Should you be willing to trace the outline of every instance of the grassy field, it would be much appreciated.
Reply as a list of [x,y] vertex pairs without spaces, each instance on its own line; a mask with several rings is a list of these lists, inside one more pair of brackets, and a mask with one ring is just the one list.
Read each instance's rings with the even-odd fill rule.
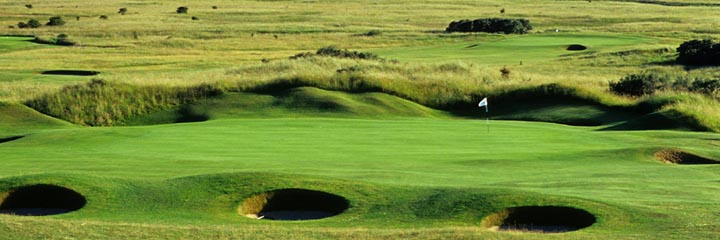
[[[54,237],[102,235],[104,227],[118,238],[138,236],[136,232],[119,233],[102,223],[135,224],[147,227],[147,234],[156,237],[190,236],[187,227],[209,237],[262,231],[263,238],[296,236],[300,238],[329,237],[378,237],[367,232],[377,229],[391,236],[429,231],[430,238],[440,237],[456,227],[461,235],[510,238],[521,236],[476,228],[484,214],[506,207],[521,205],[566,205],[584,208],[598,216],[599,222],[586,230],[554,236],[561,238],[605,238],[661,237],[686,238],[717,237],[718,224],[712,217],[717,204],[717,167],[669,165],[652,158],[653,151],[666,148],[678,148],[715,159],[720,157],[718,134],[671,132],[618,132],[542,123],[491,121],[489,132],[485,123],[471,120],[414,119],[378,120],[303,118],[299,119],[223,119],[200,123],[115,128],[65,129],[40,131],[0,146],[5,166],[0,173],[5,187],[31,183],[52,183],[71,187],[86,194],[89,204],[80,211],[48,218],[1,217],[7,236],[45,235],[64,227],[63,233],[54,233]],[[242,199],[257,192],[288,187],[316,189],[342,195],[351,201],[353,208],[336,217],[308,222],[269,223],[245,218],[233,210]],[[288,230],[315,227],[323,229],[314,236]],[[27,229],[16,223],[47,224],[47,228]],[[217,233],[216,226],[235,226]],[[521,237],[539,238],[543,235],[528,234]],[[74,227],[52,224],[58,220]]]
[[[490,0],[316,1],[85,1],[67,0],[26,3],[0,0],[0,212],[5,211],[24,186],[47,184],[66,187],[84,196],[87,203],[78,211],[50,216],[18,216],[0,214],[0,239],[720,239],[720,176],[718,164],[689,164],[696,158],[711,163],[720,162],[720,107],[719,96],[669,88],[643,97],[618,96],[608,91],[609,83],[629,74],[651,72],[670,77],[676,83],[683,79],[718,79],[718,67],[686,67],[675,63],[677,45],[692,38],[720,38],[718,4],[708,0],[610,1],[597,0],[501,1]],[[282,189],[310,189],[335,194],[347,200],[350,207],[337,216],[309,221],[273,221],[248,218],[249,211],[281,195]],[[494,221],[522,206],[551,206],[585,210],[596,219],[590,227],[563,233],[497,230]],[[450,21],[484,17],[527,18],[535,28],[527,34],[442,33]],[[377,54],[380,59],[313,57],[294,59],[288,57],[329,46]],[[53,16],[61,16],[67,24],[20,30],[16,23],[36,19],[44,24]],[[32,43],[33,37],[50,39],[66,33],[76,45],[71,47]],[[80,70],[100,72],[94,76],[42,74],[50,70]],[[476,107],[479,99],[489,97],[490,113]],[[174,12],[180,5],[190,8],[186,15]],[[574,43],[588,48],[576,51],[566,50]]]

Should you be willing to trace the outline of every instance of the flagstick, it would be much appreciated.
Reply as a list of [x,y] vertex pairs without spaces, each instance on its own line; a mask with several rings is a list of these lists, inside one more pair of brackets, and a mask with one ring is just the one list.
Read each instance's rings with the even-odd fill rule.
[[488,107],[489,106],[485,105],[486,111],[486,119],[487,133],[491,132],[490,131],[489,124],[489,114]]

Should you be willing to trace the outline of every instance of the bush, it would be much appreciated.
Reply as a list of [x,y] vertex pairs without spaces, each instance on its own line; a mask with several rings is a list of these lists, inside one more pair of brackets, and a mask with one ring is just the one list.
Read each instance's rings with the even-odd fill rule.
[[51,26],[61,26],[65,24],[65,21],[59,16],[53,16],[55,17],[51,17],[46,25]]
[[195,16],[192,16],[191,19],[194,20],[199,20],[199,18]]
[[38,20],[34,19],[30,19],[27,23],[21,22],[18,23],[18,28],[38,28],[41,26],[42,26]]
[[383,33],[379,30],[371,30],[363,34],[363,36],[370,36],[368,37],[374,36],[378,36],[382,34]]
[[32,9],[33,7],[33,5],[31,4],[26,4],[25,7],[29,9]]
[[711,96],[716,97],[720,95],[720,80],[717,79],[705,80],[696,79],[695,82],[694,80],[688,90],[704,94]]
[[188,10],[188,8],[184,6],[180,6],[182,7],[178,7],[176,11],[179,14],[187,14]]
[[108,18],[109,17],[105,15],[102,15],[98,17],[103,20],[107,20]]
[[55,44],[58,45],[68,46],[75,45],[75,43],[70,40],[68,35],[63,33],[62,33],[58,35],[55,40]]
[[624,77],[618,82],[614,82],[610,83],[610,91],[619,95],[634,96],[653,95],[657,90],[666,89],[669,85],[669,77],[663,76],[653,73],[642,73],[640,74],[632,74]]
[[345,49],[340,49],[336,47],[332,46],[327,46],[329,47],[325,47],[318,49],[315,54],[308,52],[300,53],[290,57],[290,59],[294,59],[305,58],[313,56],[324,56],[342,58],[360,59],[375,60],[381,60],[378,56],[372,53],[352,51]]
[[677,61],[682,64],[689,65],[720,65],[720,43],[717,43],[712,40],[708,39],[701,40],[693,40],[687,41],[681,44],[677,49],[678,54]]
[[31,19],[27,22],[27,26],[30,28],[38,28],[43,25],[37,20],[35,19]]
[[445,31],[449,33],[452,32],[478,32],[497,33],[512,34],[510,33],[519,34],[524,34],[533,29],[528,19],[513,19],[491,18],[486,18],[484,19],[467,20],[452,21]]
[[119,14],[123,15],[127,13],[127,8],[123,8],[125,7],[121,8],[120,8],[118,12]]

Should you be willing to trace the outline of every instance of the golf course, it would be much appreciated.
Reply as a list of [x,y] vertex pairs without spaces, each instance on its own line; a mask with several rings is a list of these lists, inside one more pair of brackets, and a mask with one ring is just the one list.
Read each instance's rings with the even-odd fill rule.
[[[29,2],[0,1],[0,239],[720,239],[720,67],[714,57],[720,56],[720,5],[711,0],[532,0],[392,1],[357,0],[189,1],[86,1],[68,0]],[[707,53],[692,48],[708,46]]]

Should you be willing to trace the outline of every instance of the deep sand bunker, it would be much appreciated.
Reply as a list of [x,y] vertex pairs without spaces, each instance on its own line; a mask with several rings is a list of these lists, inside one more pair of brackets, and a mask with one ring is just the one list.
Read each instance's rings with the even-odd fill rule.
[[566,50],[571,51],[579,51],[586,50],[587,48],[586,46],[578,44],[572,44],[567,46]]
[[24,137],[25,136],[11,136],[13,137],[0,138],[0,143],[3,143],[12,141],[20,139]]
[[40,216],[60,214],[74,211],[80,209],[85,206],[86,200],[84,196],[70,189],[53,185],[39,184],[20,187],[11,190],[0,194],[0,214],[7,214],[25,216]]
[[325,218],[337,215],[349,208],[349,201],[343,197],[329,193],[319,191],[304,189],[280,189],[259,194],[246,199],[240,207],[239,212],[250,218],[274,220],[308,220]]
[[59,75],[78,76],[94,76],[99,74],[101,73],[97,71],[77,70],[49,70],[47,71],[41,72],[41,74],[46,75]]
[[556,206],[524,206],[518,207],[508,208],[488,216],[482,221],[482,226],[503,231],[520,231],[550,233],[556,233],[573,231],[588,227],[592,225],[596,222],[595,216],[584,210],[570,207]]
[[655,158],[665,163],[674,164],[720,164],[720,161],[715,160],[703,157],[696,155],[677,149],[665,149],[659,151],[654,154]]

